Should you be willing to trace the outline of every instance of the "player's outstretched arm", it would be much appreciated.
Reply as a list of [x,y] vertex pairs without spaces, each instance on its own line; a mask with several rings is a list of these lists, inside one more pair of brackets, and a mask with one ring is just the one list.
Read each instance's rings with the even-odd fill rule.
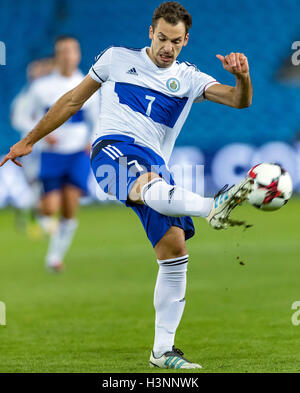
[[67,121],[72,116],[77,112],[96,90],[98,90],[101,85],[95,81],[89,76],[87,75],[79,85],[62,96],[49,110],[45,115],[28,135],[16,144],[10,148],[10,152],[6,155],[0,164],[0,166],[4,165],[8,160],[12,160],[18,167],[23,165],[15,159],[30,154],[34,144]]
[[247,57],[242,53],[232,53],[226,56],[216,55],[216,56],[222,63],[225,70],[235,75],[236,81],[236,86],[234,87],[220,84],[216,84],[208,88],[205,92],[205,98],[211,101],[236,108],[245,108],[251,106],[253,92],[251,80],[249,72],[249,67]]

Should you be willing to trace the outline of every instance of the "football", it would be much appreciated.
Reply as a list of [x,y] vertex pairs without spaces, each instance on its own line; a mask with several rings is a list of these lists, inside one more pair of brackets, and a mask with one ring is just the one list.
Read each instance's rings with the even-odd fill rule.
[[271,163],[262,163],[255,166],[249,170],[248,175],[253,181],[253,186],[248,198],[250,204],[259,209],[265,211],[273,211],[278,209],[287,203],[291,196],[293,187],[291,177],[288,172],[283,169],[280,165]]

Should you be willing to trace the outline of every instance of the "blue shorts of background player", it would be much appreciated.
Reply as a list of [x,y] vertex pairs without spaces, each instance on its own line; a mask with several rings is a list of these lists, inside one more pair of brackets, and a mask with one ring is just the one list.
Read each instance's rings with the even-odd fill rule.
[[122,135],[106,135],[99,138],[94,142],[91,155],[91,163],[93,172],[99,185],[105,192],[116,196],[118,200],[134,210],[139,217],[150,241],[154,248],[170,227],[175,226],[184,230],[186,240],[192,237],[195,232],[194,226],[191,217],[171,217],[163,215],[144,205],[134,203],[127,200],[128,195],[138,177],[142,174],[148,172],[154,172],[166,180],[167,184],[175,184],[171,174],[168,169],[163,159],[151,149],[136,144],[133,138]]
[[84,151],[68,154],[45,152],[41,153],[41,165],[39,179],[42,183],[44,193],[62,189],[65,185],[72,185],[80,189],[83,194],[87,194],[88,184],[88,179],[90,171],[90,165],[88,153]]

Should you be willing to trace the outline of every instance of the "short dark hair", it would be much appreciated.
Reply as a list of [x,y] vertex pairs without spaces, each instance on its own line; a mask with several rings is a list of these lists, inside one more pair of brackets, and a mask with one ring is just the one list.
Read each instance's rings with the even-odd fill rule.
[[192,25],[192,17],[188,12],[179,2],[169,1],[170,2],[165,2],[159,5],[157,9],[154,12],[152,19],[152,26],[154,30],[157,25],[157,23],[160,18],[162,18],[167,22],[173,25],[177,25],[180,21],[184,22],[187,34]]

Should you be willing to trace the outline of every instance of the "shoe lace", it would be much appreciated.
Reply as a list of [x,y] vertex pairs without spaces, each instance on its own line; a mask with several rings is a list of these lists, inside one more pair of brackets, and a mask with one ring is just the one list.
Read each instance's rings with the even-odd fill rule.
[[183,353],[180,349],[176,348],[173,344],[172,349],[172,350],[165,353],[166,356],[174,356],[174,355],[176,356],[183,357]]
[[216,199],[216,198],[227,190],[229,185],[227,184],[221,188],[218,192],[219,193],[215,194],[214,199]]
[[183,357],[184,353],[179,349],[177,348],[173,345],[172,347],[172,351],[168,352],[165,353],[165,356],[174,356],[174,355],[179,357],[183,360],[189,363],[191,363],[190,361]]
[[179,356],[183,357],[184,353],[179,349],[174,346],[172,348],[173,352],[177,353]]

